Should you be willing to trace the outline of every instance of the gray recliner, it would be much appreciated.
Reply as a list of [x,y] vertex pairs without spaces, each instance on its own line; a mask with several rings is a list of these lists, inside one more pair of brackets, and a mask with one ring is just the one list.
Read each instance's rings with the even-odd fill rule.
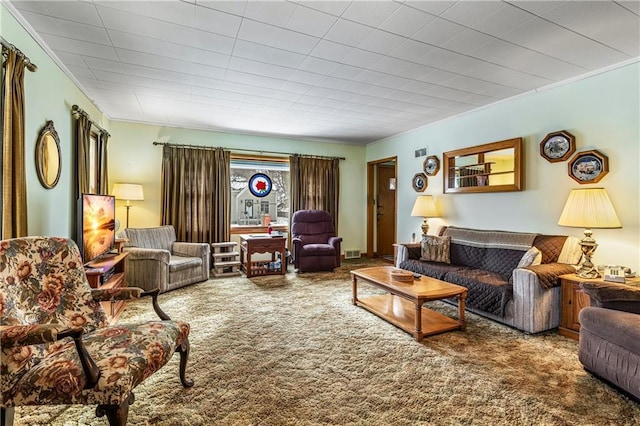
[[129,228],[125,230],[125,235],[128,241],[122,250],[130,253],[125,260],[125,272],[128,285],[146,289],[159,288],[161,293],[191,284],[209,279],[210,263],[210,245],[206,243],[195,243],[177,242],[174,227],[170,225],[151,228]]
[[634,287],[612,283],[595,283],[585,282],[580,285],[591,298],[591,306],[583,308],[579,315],[580,326],[579,347],[579,359],[586,370],[627,393],[636,400],[640,402],[640,287]]

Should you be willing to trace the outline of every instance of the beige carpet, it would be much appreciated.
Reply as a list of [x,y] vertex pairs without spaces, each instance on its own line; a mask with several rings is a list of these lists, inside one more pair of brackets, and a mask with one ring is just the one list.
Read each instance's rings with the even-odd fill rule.
[[[195,381],[193,389],[182,389],[178,377],[178,357],[136,389],[136,400],[129,412],[129,425],[476,425],[636,425],[640,418],[640,406],[586,373],[577,360],[577,343],[552,332],[532,337],[469,313],[467,330],[451,332],[427,338],[419,344],[411,336],[351,303],[351,282],[348,270],[363,266],[365,261],[346,263],[337,272],[296,274],[248,279],[242,277],[212,280],[161,295],[161,305],[172,318],[190,320],[192,349],[188,372]],[[17,408],[15,425],[106,425],[106,419],[94,417],[94,407],[71,407]],[[153,318],[151,308],[143,301],[129,304],[120,321]],[[438,301],[430,306],[455,316],[456,309]]]

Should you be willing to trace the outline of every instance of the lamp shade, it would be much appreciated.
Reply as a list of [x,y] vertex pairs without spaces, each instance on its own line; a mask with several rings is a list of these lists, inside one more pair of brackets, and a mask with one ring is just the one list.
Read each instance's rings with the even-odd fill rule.
[[570,193],[559,220],[558,224],[562,226],[586,228],[622,228],[621,223],[607,194],[605,188],[587,188],[585,189],[573,189]]
[[421,195],[417,197],[411,212],[411,216],[424,217],[439,217],[439,215],[432,195]]
[[143,189],[142,185],[138,184],[118,183],[113,185],[112,193],[116,198],[120,200],[135,201],[139,201],[144,200]]

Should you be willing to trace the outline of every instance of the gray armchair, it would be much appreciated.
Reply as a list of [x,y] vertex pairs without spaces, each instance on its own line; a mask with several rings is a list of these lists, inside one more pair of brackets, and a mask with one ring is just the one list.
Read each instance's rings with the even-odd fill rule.
[[580,285],[591,298],[591,306],[583,308],[579,315],[580,327],[579,346],[579,359],[586,370],[626,393],[636,400],[640,402],[640,287],[604,282],[595,283],[589,282],[584,282]]
[[125,272],[128,285],[142,288],[148,290],[158,287],[161,293],[194,283],[204,281],[209,278],[210,264],[210,245],[205,243],[195,243],[177,242],[173,225],[151,228],[129,228],[124,231],[128,240],[123,250],[129,253],[125,261]]

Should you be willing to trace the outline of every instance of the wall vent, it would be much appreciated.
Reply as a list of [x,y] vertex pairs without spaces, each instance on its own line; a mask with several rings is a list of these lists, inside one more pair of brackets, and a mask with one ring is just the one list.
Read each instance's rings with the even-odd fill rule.
[[360,250],[358,249],[351,249],[349,250],[345,250],[344,258],[347,259],[351,259],[360,258],[361,256]]

